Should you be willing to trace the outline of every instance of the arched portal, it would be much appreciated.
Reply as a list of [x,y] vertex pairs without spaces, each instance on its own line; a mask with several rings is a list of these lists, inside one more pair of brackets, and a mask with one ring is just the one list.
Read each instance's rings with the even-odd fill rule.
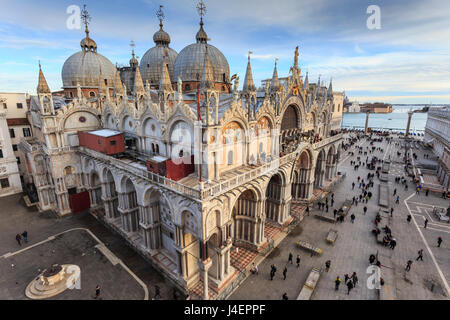
[[329,150],[327,155],[326,164],[326,179],[331,180],[335,177],[336,173],[336,167],[337,161],[336,157],[337,157],[335,150],[335,147],[332,145]]
[[312,161],[310,151],[304,150],[300,155],[295,165],[292,183],[291,193],[294,200],[307,200],[311,197],[312,193],[311,180],[311,173]]
[[119,195],[119,212],[121,212],[121,216],[122,228],[127,232],[133,232],[137,231],[138,225],[138,206],[137,201],[136,190],[134,185],[132,181],[128,178],[124,178],[122,182],[122,191]]
[[325,151],[322,149],[319,153],[317,160],[316,165],[314,176],[315,180],[314,181],[314,186],[319,189],[323,187],[325,174],[325,160],[326,162],[325,155]]
[[263,241],[264,235],[264,222],[258,213],[261,211],[261,202],[257,197],[256,192],[250,189],[241,193],[235,204],[233,209],[234,225],[234,238],[235,242],[247,245],[251,248],[257,248],[259,244]]
[[121,215],[118,210],[118,205],[119,203],[117,191],[114,179],[112,174],[110,170],[106,169],[104,178],[105,184],[104,191],[103,200],[105,207],[105,214],[108,219],[113,219],[117,218]]
[[299,124],[299,118],[300,116],[297,109],[294,105],[289,105],[286,109],[283,115],[281,126],[281,130],[282,132],[286,130],[295,129],[297,129]]
[[102,206],[103,205],[102,194],[102,186],[98,175],[95,171],[90,175],[89,180],[90,192],[91,208],[98,206]]
[[281,178],[279,174],[276,174],[271,177],[266,192],[266,207],[265,205],[266,213],[266,219],[276,222],[280,222],[282,219],[281,214],[282,216],[282,208],[283,186]]

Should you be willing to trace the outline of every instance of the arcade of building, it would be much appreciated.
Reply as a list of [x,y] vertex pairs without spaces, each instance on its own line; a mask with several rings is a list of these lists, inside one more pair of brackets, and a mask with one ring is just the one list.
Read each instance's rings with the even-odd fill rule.
[[[163,29],[162,19],[154,39],[156,45],[147,52],[138,67],[134,52],[126,76],[133,76],[132,88],[127,88],[118,69],[106,58],[98,53],[96,43],[90,36],[86,21],[86,36],[81,42],[81,50],[67,59],[62,70],[64,95],[52,94],[40,66],[37,96],[31,96],[30,119],[34,133],[34,141],[21,141],[20,148],[26,155],[28,171],[26,181],[34,185],[39,197],[40,210],[53,210],[61,216],[72,213],[70,197],[88,191],[91,211],[119,233],[169,279],[186,292],[202,282],[203,298],[208,299],[208,289],[220,294],[228,286],[237,273],[230,260],[231,248],[244,246],[247,250],[260,251],[266,247],[269,240],[264,231],[266,223],[282,227],[292,219],[291,203],[307,203],[313,196],[314,190],[321,188],[336,177],[342,139],[340,132],[344,95],[332,90],[332,84],[310,83],[307,74],[303,78],[298,61],[298,47],[294,54],[294,62],[287,77],[279,79],[276,62],[272,78],[263,82],[263,87],[257,89],[253,82],[250,55],[242,90],[239,90],[239,77],[234,77],[233,87],[227,60],[223,54],[208,42],[202,16],[195,42],[177,53],[169,47],[170,37]],[[128,150],[120,157],[110,156],[78,145],[77,131],[108,129],[124,132]],[[194,156],[196,164],[194,173],[175,181],[148,171],[145,166],[145,159],[156,155],[170,159],[177,155],[184,158]],[[197,151],[191,138],[196,135],[195,129],[205,136]],[[200,116],[197,105],[197,95],[200,102]]]

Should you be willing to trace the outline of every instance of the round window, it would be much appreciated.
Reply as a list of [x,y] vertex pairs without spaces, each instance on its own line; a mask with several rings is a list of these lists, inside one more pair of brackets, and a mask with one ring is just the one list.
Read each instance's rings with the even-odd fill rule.
[[84,123],[86,120],[87,119],[83,116],[80,116],[79,119],[80,122]]

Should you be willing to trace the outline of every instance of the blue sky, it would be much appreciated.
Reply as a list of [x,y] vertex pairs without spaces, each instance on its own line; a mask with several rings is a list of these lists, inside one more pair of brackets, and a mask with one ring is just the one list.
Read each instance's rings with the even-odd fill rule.
[[[231,74],[237,73],[244,79],[248,50],[252,51],[252,69],[255,82],[272,77],[274,58],[278,58],[278,72],[280,76],[286,75],[292,63],[295,46],[300,45],[300,64],[303,74],[308,70],[311,81],[317,81],[319,74],[327,84],[332,76],[334,90],[345,90],[349,98],[361,101],[384,101],[394,103],[450,103],[450,1],[442,0],[270,0],[205,0],[208,11],[204,20],[210,43],[220,49],[228,59]],[[152,37],[159,24],[155,14],[161,3],[164,7],[165,17],[164,28],[171,36],[171,47],[178,52],[187,45],[194,42],[199,20],[194,0],[76,1],[50,1],[0,0],[0,88],[0,92],[36,92],[39,58],[52,91],[61,89],[61,71],[64,60],[80,49],[79,42],[84,36],[83,29],[71,30],[66,27],[68,5],[86,5],[91,16],[90,35],[98,43],[98,52],[110,59],[112,63],[127,64],[130,57],[129,39],[135,39],[137,56],[142,57],[146,50],[154,45]],[[381,29],[369,30],[365,24],[370,14],[366,13],[367,7],[375,4],[381,8]]]

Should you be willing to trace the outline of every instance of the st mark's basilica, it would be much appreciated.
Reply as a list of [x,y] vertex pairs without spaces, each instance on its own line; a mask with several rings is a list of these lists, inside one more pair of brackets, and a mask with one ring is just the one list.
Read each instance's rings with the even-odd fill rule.
[[[146,52],[139,62],[133,52],[129,66],[118,68],[100,53],[88,27],[89,17],[85,9],[82,13],[85,24],[85,38],[80,41],[81,50],[68,57],[62,68],[63,91],[59,94],[52,93],[40,65],[37,96],[31,96],[30,113],[34,139],[20,142],[19,148],[26,156],[28,173],[24,180],[35,187],[41,210],[52,210],[61,216],[73,213],[76,206],[82,206],[118,233],[172,283],[185,292],[198,293],[200,298],[223,299],[229,294],[234,280],[243,272],[237,251],[263,254],[271,242],[271,231],[285,227],[294,219],[301,219],[299,212],[324,186],[337,178],[342,139],[341,127],[344,93],[333,91],[332,84],[312,83],[299,67],[298,50],[293,44],[293,63],[286,77],[279,77],[276,62],[272,78],[263,81],[258,89],[253,80],[250,54],[241,90],[239,90],[239,75],[231,76],[227,57],[212,44],[205,30],[203,2],[200,2],[200,26],[193,43],[186,46],[178,53],[170,47],[170,35],[164,31],[162,10],[158,12],[159,26],[153,37],[155,45]],[[125,147],[123,152],[110,154],[80,142],[79,131],[90,132],[103,138],[118,134],[123,134]]]

